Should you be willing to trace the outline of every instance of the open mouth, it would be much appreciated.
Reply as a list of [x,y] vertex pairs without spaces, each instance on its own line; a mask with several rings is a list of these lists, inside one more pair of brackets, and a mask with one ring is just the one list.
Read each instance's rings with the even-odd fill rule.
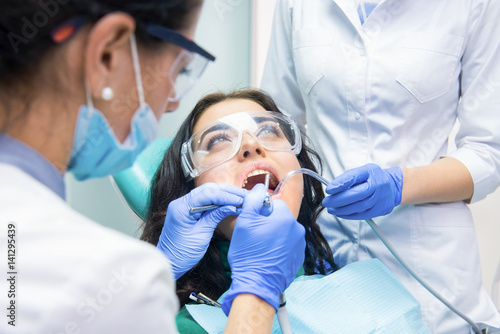
[[260,169],[256,169],[247,175],[244,181],[243,180],[242,188],[244,188],[248,190],[251,190],[256,184],[261,183],[265,183],[265,179],[267,174],[270,174],[269,185],[269,189],[267,190],[273,193],[279,182],[275,175],[274,175],[269,171]]

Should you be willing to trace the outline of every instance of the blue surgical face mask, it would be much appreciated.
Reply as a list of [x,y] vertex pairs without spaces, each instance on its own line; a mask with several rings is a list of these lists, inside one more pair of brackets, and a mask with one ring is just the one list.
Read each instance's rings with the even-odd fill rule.
[[132,33],[131,38],[132,55],[140,104],[139,108],[134,115],[131,121],[131,132],[124,141],[120,143],[109,124],[101,112],[94,108],[87,83],[85,85],[87,100],[87,105],[80,106],[76,127],[75,135],[71,157],[68,167],[68,171],[74,174],[75,178],[81,181],[87,179],[115,174],[127,168],[131,167],[136,158],[143,149],[157,137],[158,121],[150,107],[145,103],[135,38]]

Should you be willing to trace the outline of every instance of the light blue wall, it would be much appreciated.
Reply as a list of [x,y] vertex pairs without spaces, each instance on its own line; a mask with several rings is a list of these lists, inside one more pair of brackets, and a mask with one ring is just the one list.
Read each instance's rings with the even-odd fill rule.
[[[181,107],[173,113],[164,115],[160,124],[160,137],[170,137],[174,135],[178,127],[200,97],[215,90],[228,90],[247,87],[250,82],[250,25],[251,2],[242,0],[205,0],[204,6],[198,26],[195,41],[217,57],[216,61],[208,67],[203,77],[194,89],[182,100]],[[97,222],[136,237],[140,235],[138,230],[140,222],[135,215],[126,205],[119,196],[108,178],[98,179],[81,182],[76,181],[72,176],[67,174],[66,178],[68,202],[73,208]]]

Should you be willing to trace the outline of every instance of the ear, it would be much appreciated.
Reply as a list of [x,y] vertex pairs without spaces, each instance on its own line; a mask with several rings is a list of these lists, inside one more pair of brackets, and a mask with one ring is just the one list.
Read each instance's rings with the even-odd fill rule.
[[[109,85],[113,79],[113,75],[119,70],[120,64],[131,64],[130,57],[130,36],[135,30],[135,20],[130,15],[120,12],[117,12],[108,14],[96,22],[89,34],[88,39],[87,46],[85,50],[85,75],[88,82],[91,93],[93,97],[100,97],[103,88]],[[126,62],[122,60],[126,57]]]

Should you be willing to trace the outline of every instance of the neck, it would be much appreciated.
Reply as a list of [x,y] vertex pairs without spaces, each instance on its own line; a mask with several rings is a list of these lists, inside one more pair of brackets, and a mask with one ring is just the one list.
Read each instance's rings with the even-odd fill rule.
[[9,117],[9,121],[5,126],[5,134],[13,138],[22,142],[37,151],[56,167],[61,173],[65,172],[70,158],[72,149],[77,112],[74,111],[78,109],[77,104],[61,103],[61,99],[54,96],[45,94],[38,94],[38,97],[27,103],[25,101],[11,100],[7,103],[11,117]]

